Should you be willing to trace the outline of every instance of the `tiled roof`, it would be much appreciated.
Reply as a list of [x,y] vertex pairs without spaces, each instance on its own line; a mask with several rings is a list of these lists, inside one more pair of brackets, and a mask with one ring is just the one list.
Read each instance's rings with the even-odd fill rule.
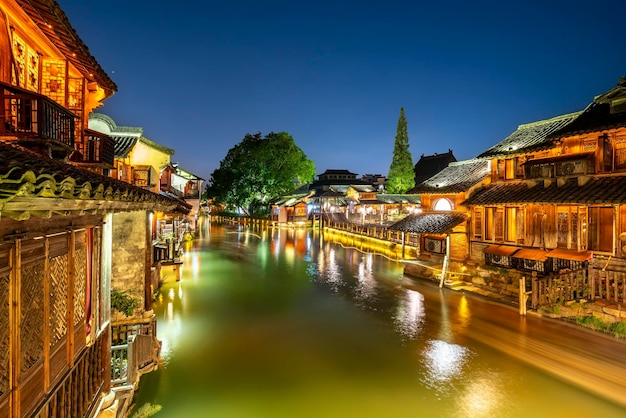
[[53,0],[16,0],[20,7],[24,10],[40,29],[50,40],[66,57],[87,79],[94,80],[101,86],[108,91],[108,96],[117,91],[117,87],[91,54],[88,48],[80,38],[75,30],[71,25],[66,15],[61,9],[58,3]]
[[379,201],[389,204],[400,203],[407,203],[418,204],[421,202],[421,198],[419,194],[393,194],[379,193],[375,195]]
[[457,161],[453,155],[451,149],[446,153],[426,156],[422,155],[419,160],[415,165],[414,169],[415,177],[415,183],[419,184],[436,174],[449,165],[449,163]]
[[351,187],[358,192],[375,192],[376,189],[370,184],[350,184],[350,188]]
[[133,136],[122,136],[110,135],[112,139],[114,139],[115,143],[114,150],[115,158],[126,158],[136,143],[139,137]]
[[594,102],[590,104],[576,120],[553,133],[550,137],[555,139],[566,136],[583,133],[599,131],[607,129],[612,129],[626,126],[626,111],[616,112],[611,113],[611,104],[612,100],[626,98],[626,78],[621,78],[618,85],[594,99]]
[[551,147],[551,142],[550,135],[556,131],[566,126],[574,121],[582,112],[575,112],[546,120],[520,125],[516,131],[503,140],[478,156],[477,158],[489,158],[535,151]]
[[21,211],[28,212],[30,205],[26,200],[32,202],[33,198],[50,199],[48,210],[52,210],[52,201],[58,207],[69,208],[68,211],[95,210],[112,211],[119,210],[136,210],[153,209],[167,211],[176,209],[180,206],[178,201],[154,193],[136,186],[71,165],[59,160],[52,159],[24,148],[10,141],[0,141],[0,211]]
[[391,225],[388,229],[414,233],[425,233],[442,234],[451,231],[454,227],[467,220],[467,216],[463,214],[454,212],[430,212],[428,213],[412,214],[407,216],[401,220]]
[[546,188],[542,182],[532,187],[530,182],[504,182],[490,185],[478,191],[462,204],[466,206],[479,205],[512,204],[525,204],[529,203],[548,204],[584,204],[588,205],[599,204],[626,204],[626,176],[619,176],[610,175],[606,176],[595,176],[582,185],[578,185],[578,180],[574,177],[559,186],[555,180]]
[[458,162],[453,162],[447,167],[432,177],[411,189],[408,193],[413,194],[437,194],[456,193],[466,191],[473,186],[479,183],[489,176],[490,171],[490,161],[485,159],[476,159]]

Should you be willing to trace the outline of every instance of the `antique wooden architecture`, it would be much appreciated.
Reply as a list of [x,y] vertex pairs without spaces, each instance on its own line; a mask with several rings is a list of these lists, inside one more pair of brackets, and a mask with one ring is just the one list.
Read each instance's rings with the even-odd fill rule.
[[[519,126],[511,135],[471,160],[450,163],[448,167],[415,187],[411,192],[420,194],[423,213],[409,216],[389,229],[421,234],[419,256],[445,254],[460,268],[473,265],[521,272],[533,277],[533,308],[549,302],[548,293],[558,294],[559,303],[583,295],[622,304],[626,298],[625,274],[626,258],[626,78],[621,78],[616,86],[598,96],[582,111]],[[450,215],[464,215],[453,222]],[[439,227],[448,222],[447,231]]]
[[114,215],[119,212],[144,212],[151,209],[171,210],[176,202],[128,184],[75,167],[24,148],[12,141],[0,141],[0,234],[2,238],[0,251],[0,411],[5,411],[3,416],[87,416],[96,413],[105,395],[111,390],[110,347],[110,293]]
[[[111,337],[128,331],[111,330],[111,282],[122,280],[132,270],[132,287],[142,302],[138,312],[143,316],[150,314],[150,294],[152,211],[171,212],[180,207],[179,201],[115,178],[115,142],[109,135],[88,128],[88,115],[118,89],[81,40],[55,0],[1,0],[0,5],[0,95],[0,311],[0,417],[76,417],[95,416],[109,406],[119,409],[112,385],[118,368],[140,367],[151,354],[156,337],[152,331],[149,348],[142,338],[138,357],[111,364]],[[134,270],[120,264],[121,258],[113,254],[113,250],[134,254]]]
[[476,193],[463,203],[472,212],[472,224],[470,229],[471,257],[478,260],[484,258],[488,264],[512,267],[542,275],[580,269],[590,263],[594,268],[592,272],[590,296],[623,303],[626,298],[626,288],[623,275],[617,273],[624,270],[626,249],[626,78],[621,78],[616,86],[595,98],[583,111],[520,127],[515,133],[479,156],[490,160],[492,165],[491,184]]

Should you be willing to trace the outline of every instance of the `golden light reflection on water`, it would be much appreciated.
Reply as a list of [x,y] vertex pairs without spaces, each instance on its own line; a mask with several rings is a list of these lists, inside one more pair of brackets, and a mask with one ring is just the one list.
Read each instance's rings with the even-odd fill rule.
[[406,339],[412,339],[416,337],[420,331],[425,318],[424,295],[418,292],[413,290],[407,290],[405,296],[398,305],[394,319],[395,329]]
[[[159,370],[142,377],[142,398],[138,403],[150,402],[164,405],[157,417],[257,418],[446,417],[523,417],[530,416],[581,416],[591,411],[602,417],[621,416],[595,403],[578,402],[581,394],[515,362],[511,357],[488,350],[467,335],[479,325],[481,317],[472,298],[420,287],[413,291],[398,285],[402,273],[395,262],[326,243],[314,244],[309,235],[276,230],[267,232],[267,243],[251,236],[246,244],[244,234],[226,236],[210,250],[193,248],[186,253],[193,261],[179,283],[168,283],[156,311],[163,364]],[[549,392],[569,396],[566,406],[555,403]],[[284,256],[288,240],[293,253],[288,261]],[[268,272],[279,280],[257,280]],[[485,327],[473,331],[482,337]]]
[[474,376],[467,382],[455,403],[458,412],[457,416],[472,417],[490,417],[502,415],[502,411],[506,411],[506,398],[502,390],[503,381],[497,373],[485,373],[480,376]]
[[468,352],[467,348],[455,344],[451,344],[440,340],[430,340],[426,345],[422,353],[422,357],[426,368],[425,382],[431,387],[437,389],[446,388],[448,382],[462,374],[464,365],[467,360]]

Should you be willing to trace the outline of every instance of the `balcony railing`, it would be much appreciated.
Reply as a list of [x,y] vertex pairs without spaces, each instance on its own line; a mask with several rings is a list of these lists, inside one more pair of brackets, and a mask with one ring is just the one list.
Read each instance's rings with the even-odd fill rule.
[[84,143],[80,145],[80,151],[83,159],[79,162],[104,164],[110,167],[114,167],[114,150],[115,142],[111,137],[106,134],[87,129],[84,133]]
[[74,148],[75,137],[74,133],[75,115],[54,101],[43,95],[3,83],[0,83],[0,132],[0,136],[11,136],[23,139],[35,139],[55,142],[67,146],[70,150]]

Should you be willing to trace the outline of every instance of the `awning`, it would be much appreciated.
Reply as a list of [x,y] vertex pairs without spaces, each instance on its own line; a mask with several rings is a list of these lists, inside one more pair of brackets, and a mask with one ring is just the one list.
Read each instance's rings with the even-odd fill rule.
[[547,260],[549,252],[544,250],[536,249],[521,249],[512,256],[513,258],[526,259],[544,262]]
[[517,247],[503,245],[491,245],[485,249],[484,252],[485,253],[503,256],[510,256],[515,253],[521,248]]
[[592,256],[592,252],[588,251],[579,251],[563,249],[554,249],[548,253],[548,257],[555,258],[582,262],[591,260]]
[[412,233],[423,233],[442,234],[450,232],[456,226],[467,220],[467,216],[461,213],[447,212],[439,212],[437,213],[428,213],[412,214],[389,226],[388,230],[394,230]]

